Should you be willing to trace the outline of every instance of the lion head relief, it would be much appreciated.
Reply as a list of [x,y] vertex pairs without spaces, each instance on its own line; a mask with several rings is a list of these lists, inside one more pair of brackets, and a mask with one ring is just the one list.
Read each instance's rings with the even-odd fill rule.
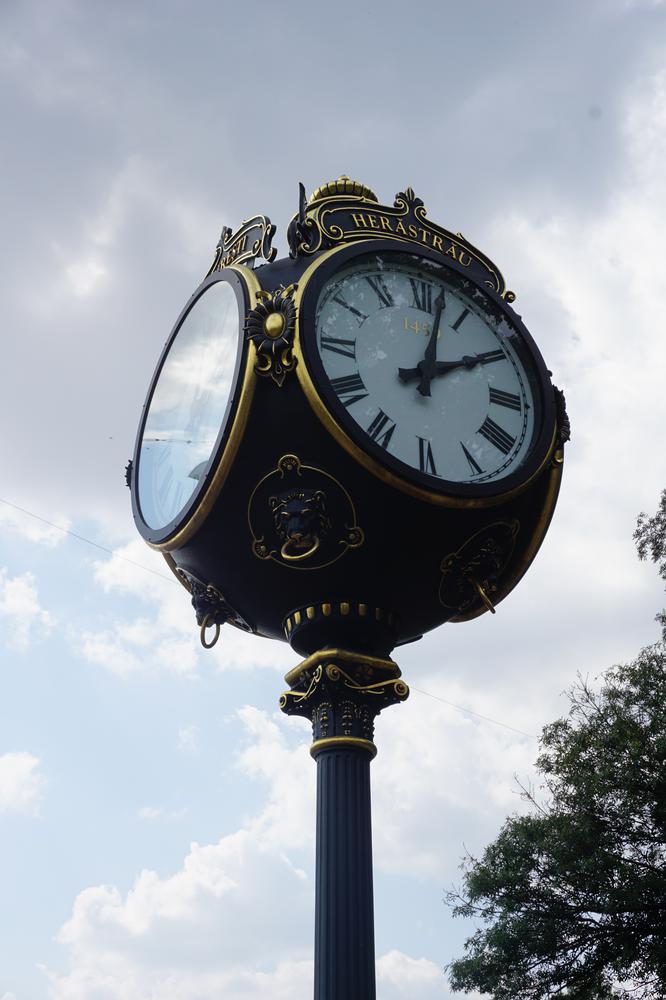
[[297,560],[304,559],[316,552],[322,540],[330,528],[331,523],[326,511],[326,497],[324,492],[320,490],[299,489],[269,497],[276,532],[282,544],[281,553],[282,557],[288,560]]

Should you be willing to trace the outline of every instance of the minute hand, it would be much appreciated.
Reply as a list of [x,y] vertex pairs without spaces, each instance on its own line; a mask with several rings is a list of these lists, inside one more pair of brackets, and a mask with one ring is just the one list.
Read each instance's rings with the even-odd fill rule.
[[430,396],[430,382],[436,374],[436,363],[437,343],[439,335],[439,328],[442,311],[445,307],[445,296],[443,288],[435,303],[436,309],[433,321],[431,334],[425,351],[423,360],[419,363],[418,368],[421,374],[421,380],[416,390],[423,396]]

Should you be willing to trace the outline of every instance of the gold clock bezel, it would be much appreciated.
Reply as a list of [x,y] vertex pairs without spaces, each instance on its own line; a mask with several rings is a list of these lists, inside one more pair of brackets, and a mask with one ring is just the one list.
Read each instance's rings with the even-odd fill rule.
[[[296,374],[302,390],[312,410],[329,433],[361,466],[381,481],[413,497],[445,507],[464,509],[485,508],[495,506],[523,493],[542,473],[551,461],[556,445],[557,424],[554,419],[550,443],[539,466],[522,482],[508,490],[491,496],[475,497],[470,496],[460,497],[427,489],[405,478],[383,465],[352,438],[331,413],[318,390],[307,364],[302,347],[303,333],[301,304],[311,281],[321,267],[333,257],[350,252],[350,244],[344,244],[325,251],[312,262],[301,275],[294,297],[297,313],[294,347],[294,355],[297,359]],[[369,248],[378,243],[376,239],[354,241],[354,251],[358,254],[361,247]],[[421,252],[416,248],[401,248],[406,253],[431,259],[429,254]]]
[[[253,342],[248,342],[245,365],[238,397],[238,402],[232,417],[225,445],[208,486],[187,521],[171,536],[159,542],[143,538],[151,548],[164,554],[175,550],[187,543],[203,524],[215,503],[231,468],[244,434],[255,389],[257,376],[255,372],[256,350]],[[241,265],[232,265],[225,269],[235,273],[243,283],[247,295],[246,316],[256,300],[256,293],[262,289],[259,282],[252,270]],[[244,332],[242,324],[238,335],[244,338]],[[223,271],[214,273],[217,280]]]

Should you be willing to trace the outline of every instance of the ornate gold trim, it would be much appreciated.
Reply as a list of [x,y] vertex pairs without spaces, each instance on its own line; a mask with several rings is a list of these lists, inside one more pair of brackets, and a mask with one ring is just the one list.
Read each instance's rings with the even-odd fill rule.
[[263,290],[256,293],[257,304],[249,311],[245,323],[246,338],[254,343],[258,358],[255,368],[257,375],[264,377],[269,376],[280,387],[284,384],[285,376],[294,369],[296,363],[292,354],[292,349],[296,318],[296,310],[291,299],[298,284],[290,284],[286,288],[281,285],[271,293]]
[[[256,383],[255,365],[257,361],[255,345],[250,342],[248,346],[243,382],[238,404],[224,449],[210,484],[187,523],[172,537],[161,543],[146,543],[153,549],[164,552],[168,552],[178,549],[191,538],[207,518],[229,473],[244,434]],[[236,273],[244,283],[247,289],[249,302],[255,301],[256,293],[262,289],[258,280],[251,269],[241,266],[234,266],[227,269]],[[239,331],[239,338],[244,338],[243,329]]]
[[170,570],[182,586],[192,595],[192,586],[184,573],[177,565],[175,561],[169,552],[163,551],[162,554]]
[[206,277],[217,271],[249,262],[252,267],[256,258],[261,257],[269,263],[273,261],[277,253],[276,248],[272,248],[272,241],[276,228],[267,216],[257,215],[243,222],[237,231],[233,232],[230,227],[224,226],[216,248],[214,258]]
[[[520,531],[520,523],[516,518],[509,521],[499,521],[481,528],[463,542],[455,552],[449,552],[441,561],[440,568],[442,575],[439,587],[438,598],[441,605],[462,615],[471,607],[478,607],[478,599],[492,614],[496,613],[494,604],[489,595],[497,592],[495,580],[509,563]],[[449,590],[449,597],[454,599],[457,603],[444,599],[444,590]],[[468,595],[460,588],[462,584]]]
[[[257,482],[249,498],[246,513],[252,540],[252,552],[260,561],[269,559],[279,565],[295,569],[313,571],[325,568],[344,556],[348,550],[355,550],[364,544],[365,533],[358,523],[356,508],[349,493],[337,478],[322,468],[303,463],[297,455],[287,454],[281,456],[277,464]],[[328,561],[310,565],[293,565],[301,559],[309,558],[320,549],[320,540],[299,557],[290,553],[283,543],[279,552],[266,543],[266,534],[258,534],[253,523],[252,509],[255,498],[262,485],[277,474],[282,478],[293,471],[300,477],[301,469],[318,473],[325,479],[335,484],[347,502],[351,524],[345,519],[342,523],[343,529],[340,533],[340,524],[336,524],[334,534],[343,536],[337,538],[338,550]],[[300,624],[300,611],[295,613],[298,617],[296,624]]]
[[375,193],[367,186],[360,182],[351,180],[348,176],[343,174],[335,180],[324,183],[314,190],[307,202],[308,206],[312,206],[317,201],[342,195],[348,195],[363,199],[372,202],[377,203],[378,199]]
[[[562,464],[563,458],[556,451],[549,475],[549,484],[537,525],[531,536],[530,544],[522,556],[517,562],[515,569],[494,597],[495,606],[505,598],[515,587],[531,565],[544,538],[551,520],[559,491],[563,471]],[[466,622],[478,617],[486,612],[486,608],[482,606],[468,613],[457,616],[450,619],[452,623]]]
[[318,666],[337,661],[354,665],[366,666],[389,674],[391,679],[398,679],[402,674],[396,662],[391,659],[372,656],[338,648],[330,648],[317,651],[309,656],[285,675],[285,682],[291,687],[297,684],[302,674],[309,670],[315,671]]
[[311,278],[321,265],[335,255],[349,249],[346,244],[325,251],[311,263],[301,276],[294,298],[297,310],[296,330],[293,353],[297,360],[296,375],[308,403],[324,427],[345,450],[370,473],[389,485],[419,499],[446,507],[469,509],[492,507],[502,503],[520,494],[539,476],[550,461],[556,444],[557,426],[553,428],[552,441],[541,464],[527,480],[510,490],[495,497],[471,498],[459,498],[433,492],[409,482],[382,465],[353,440],[330,413],[318,392],[307,367],[301,346],[301,303]]
[[365,750],[374,758],[377,754],[377,746],[371,741],[356,737],[333,736],[316,740],[311,745],[310,750],[310,754],[315,760],[318,753],[322,750],[337,746],[343,747],[348,746]]
[[396,625],[398,619],[394,613],[378,607],[374,607],[365,603],[360,603],[344,601],[328,601],[298,609],[285,618],[283,624],[283,632],[288,642],[294,628],[300,625],[303,620],[303,612],[309,621],[319,616],[328,617],[338,609],[341,616],[356,615],[360,617],[373,617],[378,621],[384,620],[390,626]]
[[344,176],[323,186],[306,202],[304,186],[300,185],[299,212],[291,220],[288,229],[289,252],[294,257],[317,254],[333,245],[355,242],[373,236],[428,249],[442,258],[451,257],[464,268],[475,267],[486,286],[492,288],[507,302],[515,301],[515,294],[507,289],[504,278],[495,264],[460,233],[454,233],[428,219],[425,205],[410,186],[397,193],[392,206],[379,204],[374,193],[369,188]]

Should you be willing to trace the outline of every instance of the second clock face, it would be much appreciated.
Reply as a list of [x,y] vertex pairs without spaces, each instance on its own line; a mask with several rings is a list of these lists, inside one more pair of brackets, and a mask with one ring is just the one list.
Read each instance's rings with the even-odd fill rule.
[[536,435],[537,380],[535,364],[521,337],[501,311],[481,293],[444,266],[406,253],[371,254],[358,257],[338,270],[322,286],[316,310],[316,348],[327,380],[355,437],[371,441],[384,452],[426,478],[435,486],[443,481],[462,484],[491,484],[515,473],[527,459]]
[[162,530],[181,515],[204,482],[221,433],[225,427],[225,417],[235,385],[239,351],[241,322],[238,299],[230,283],[224,280],[217,280],[206,288],[188,311],[170,345],[152,393],[140,441],[137,484],[142,519],[149,529]]

